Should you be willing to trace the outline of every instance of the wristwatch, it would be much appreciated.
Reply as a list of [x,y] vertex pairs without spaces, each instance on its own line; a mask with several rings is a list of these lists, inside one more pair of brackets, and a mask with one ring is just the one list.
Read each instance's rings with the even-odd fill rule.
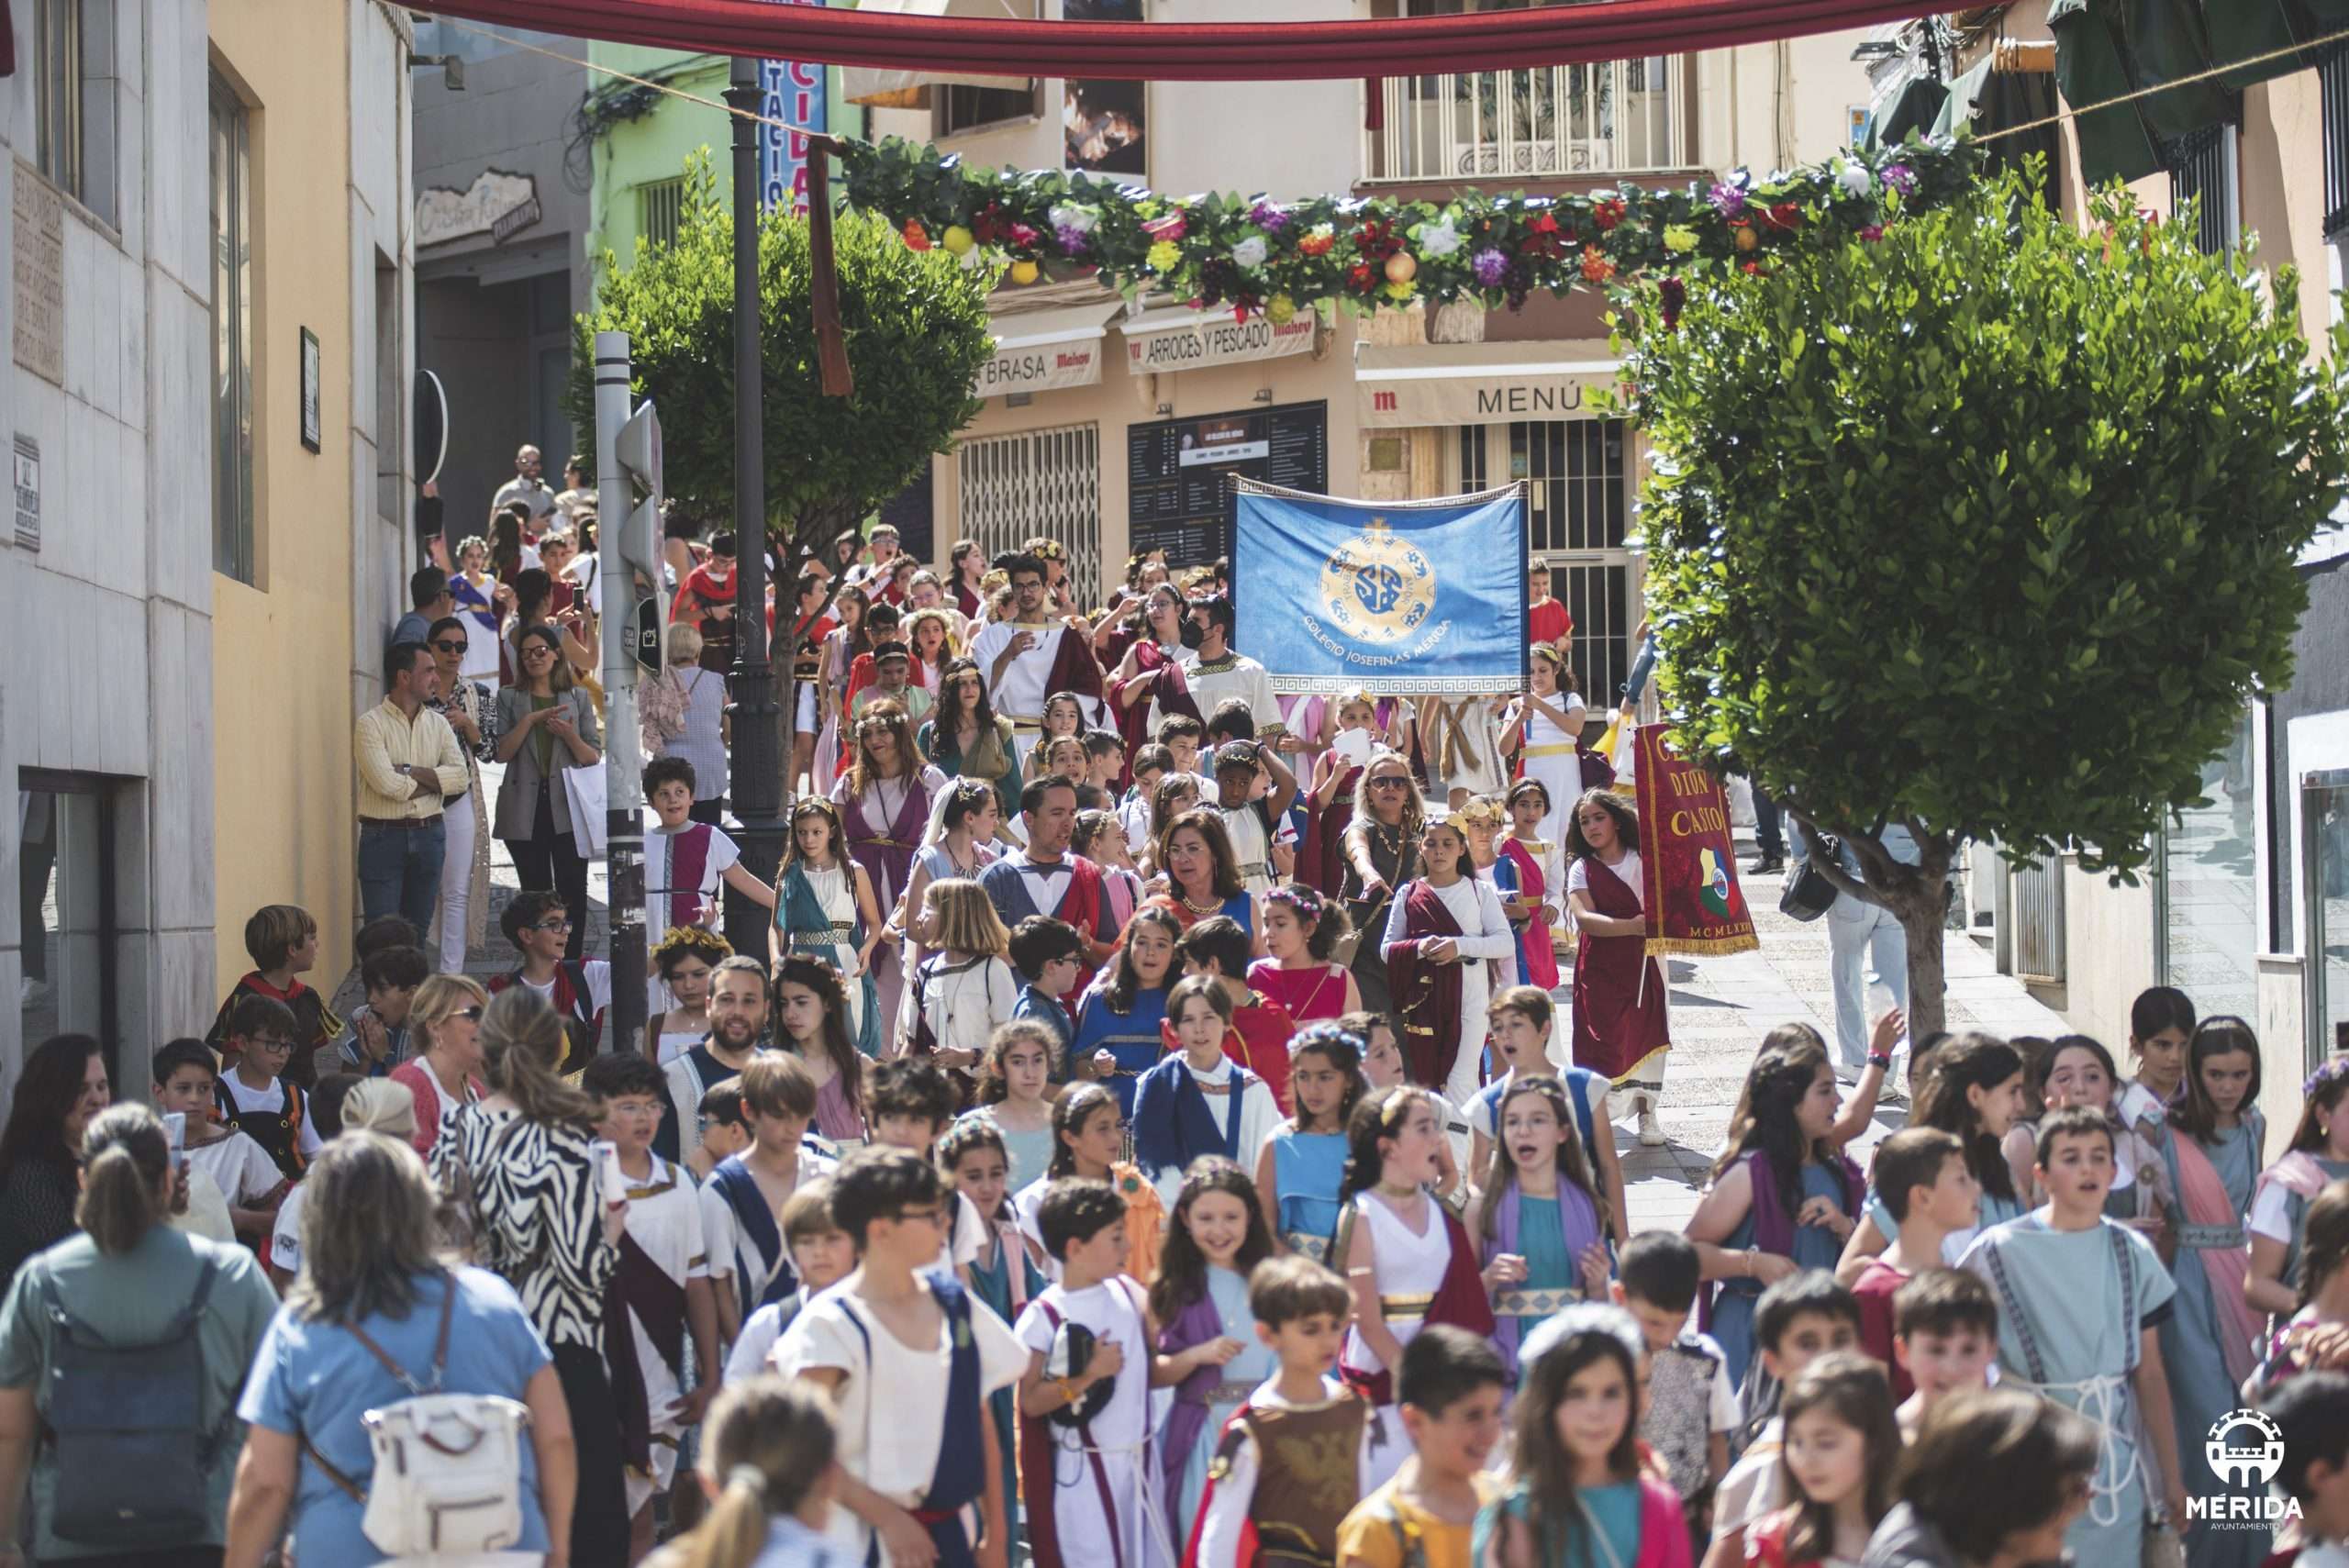
[[1869,1053],[1866,1059],[1866,1065],[1888,1072],[1891,1064],[1891,1055],[1887,1052]]

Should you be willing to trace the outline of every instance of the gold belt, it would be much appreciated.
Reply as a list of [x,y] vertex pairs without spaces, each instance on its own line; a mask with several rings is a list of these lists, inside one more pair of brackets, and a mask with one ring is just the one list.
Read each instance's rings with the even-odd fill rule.
[[1529,758],[1575,754],[1578,748],[1572,742],[1525,747],[1522,755]]
[[1424,1318],[1431,1309],[1434,1299],[1433,1292],[1429,1294],[1398,1296],[1382,1296],[1379,1300],[1382,1317],[1388,1319],[1398,1318]]

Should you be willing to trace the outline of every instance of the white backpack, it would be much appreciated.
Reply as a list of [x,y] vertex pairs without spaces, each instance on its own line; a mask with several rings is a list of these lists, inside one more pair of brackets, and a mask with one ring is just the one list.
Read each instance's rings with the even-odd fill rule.
[[310,1457],[338,1487],[363,1506],[362,1531],[377,1549],[395,1558],[489,1552],[515,1548],[522,1534],[520,1435],[529,1419],[526,1406],[500,1396],[440,1394],[458,1283],[451,1274],[446,1283],[429,1382],[419,1385],[355,1324],[343,1325],[411,1396],[362,1415],[373,1454],[373,1473],[366,1490],[338,1470],[305,1438]]

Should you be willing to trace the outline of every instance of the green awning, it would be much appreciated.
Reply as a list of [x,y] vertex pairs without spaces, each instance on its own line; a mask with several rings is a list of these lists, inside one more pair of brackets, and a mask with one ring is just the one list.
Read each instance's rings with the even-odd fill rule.
[[[2162,88],[2123,104],[2076,116],[2083,173],[2090,183],[2143,177],[2165,168],[2164,144],[2213,125],[2240,118],[2240,92],[2257,83],[2315,67],[2309,41],[2349,28],[2349,0],[2051,0],[2046,18],[2057,42],[2056,77],[2066,104],[2076,109],[2149,88]],[[2205,72],[2255,59],[2214,79],[2188,81]]]

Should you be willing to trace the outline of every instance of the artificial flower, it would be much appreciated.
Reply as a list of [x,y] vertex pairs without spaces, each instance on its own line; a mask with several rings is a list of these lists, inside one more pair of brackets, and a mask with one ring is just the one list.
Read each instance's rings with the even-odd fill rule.
[[1595,202],[1592,208],[1594,221],[1602,232],[1612,230],[1627,216],[1627,204],[1620,197],[1605,197]]
[[1583,253],[1579,269],[1581,277],[1586,281],[1594,284],[1603,284],[1612,276],[1616,270],[1615,264],[1598,250],[1586,250]]
[[1082,254],[1090,243],[1088,234],[1084,230],[1070,227],[1064,227],[1056,230],[1056,239],[1063,254],[1074,257]]
[[1299,253],[1309,258],[1317,258],[1327,254],[1334,246],[1335,237],[1331,227],[1326,224],[1316,227],[1298,240]]
[[1697,230],[1687,225],[1670,225],[1664,229],[1662,238],[1665,249],[1672,253],[1684,254],[1695,251],[1700,243]]
[[1416,285],[1413,281],[1407,279],[1398,281],[1391,280],[1385,284],[1385,292],[1388,297],[1398,302],[1409,300],[1415,295]]
[[1715,183],[1709,189],[1707,199],[1723,217],[1735,218],[1744,215],[1748,203],[1743,189],[1723,183]]
[[1472,260],[1471,266],[1473,274],[1480,284],[1488,288],[1499,285],[1508,271],[1508,261],[1503,252],[1491,247],[1477,251]]
[[1782,201],[1769,206],[1766,211],[1767,217],[1774,226],[1783,228],[1792,228],[1798,226],[1801,217],[1800,205],[1791,201]]
[[1056,231],[1073,229],[1080,233],[1089,232],[1095,228],[1098,215],[1093,208],[1076,204],[1065,204],[1052,206],[1048,213],[1049,220]]
[[931,248],[931,242],[923,223],[917,219],[910,219],[905,224],[902,232],[904,241],[908,248],[918,251],[926,251]]
[[1141,224],[1141,230],[1156,240],[1169,242],[1180,240],[1187,231],[1187,221],[1184,212],[1178,209]]
[[1870,224],[1858,230],[1858,236],[1865,241],[1874,243],[1881,240],[1884,237],[1885,231],[1883,226],[1876,224]]
[[1146,264],[1154,272],[1163,274],[1172,272],[1180,261],[1182,252],[1177,245],[1168,239],[1160,239],[1150,245],[1145,257]]
[[1898,194],[1904,196],[1913,194],[1917,185],[1917,178],[1913,170],[1904,163],[1895,163],[1886,167],[1882,173],[1884,183]]
[[1838,159],[1833,166],[1832,176],[1834,183],[1842,195],[1848,197],[1859,197],[1868,195],[1875,187],[1875,178],[1865,165],[1848,160]]
[[1439,258],[1453,254],[1464,242],[1448,215],[1437,223],[1422,225],[1415,231],[1420,251],[1429,257]]
[[1296,317],[1296,306],[1293,297],[1285,292],[1273,295],[1267,303],[1265,313],[1269,321],[1275,327],[1286,325]]
[[1261,233],[1246,237],[1231,247],[1230,252],[1231,260],[1241,268],[1252,269],[1261,267],[1267,259],[1269,248],[1266,239]]
[[1040,237],[1039,231],[1031,226],[1019,222],[1012,222],[1008,228],[1008,238],[1014,246],[1025,249],[1033,246]]
[[1276,234],[1285,229],[1290,220],[1290,214],[1277,204],[1268,200],[1260,200],[1252,207],[1249,217],[1251,222],[1267,233]]

